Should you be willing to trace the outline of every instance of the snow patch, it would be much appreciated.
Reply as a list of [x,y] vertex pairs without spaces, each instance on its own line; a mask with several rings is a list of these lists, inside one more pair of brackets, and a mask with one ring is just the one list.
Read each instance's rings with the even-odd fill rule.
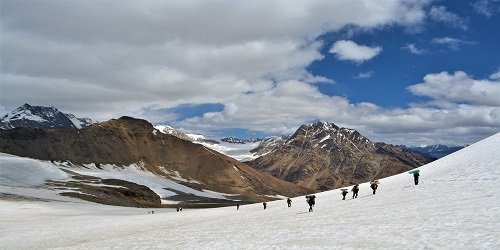
[[65,180],[70,178],[70,176],[52,164],[50,163],[27,158],[19,157],[2,153],[0,153],[0,185],[4,186],[23,187],[35,187],[44,185],[46,180]]

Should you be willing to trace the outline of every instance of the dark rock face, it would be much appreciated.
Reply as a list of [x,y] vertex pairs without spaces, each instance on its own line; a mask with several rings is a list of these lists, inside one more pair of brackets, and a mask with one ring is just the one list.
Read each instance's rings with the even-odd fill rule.
[[25,103],[24,105],[7,114],[0,119],[0,129],[11,129],[17,127],[46,128],[81,128],[89,125],[93,122],[87,118],[77,118],[71,114],[66,114],[53,107],[33,106]]
[[247,163],[255,168],[287,181],[295,183],[307,188],[319,191],[323,191],[385,177],[400,173],[431,161],[422,155],[387,144],[372,142],[353,129],[341,128],[331,123],[319,122],[311,125],[302,125],[291,137],[274,144],[275,146],[267,149],[269,153]]
[[169,135],[156,132],[151,124],[144,120],[127,117],[94,124],[82,129],[58,129],[18,128],[0,131],[0,152],[38,159],[56,161],[68,161],[74,164],[112,164],[125,167],[142,161],[145,171],[168,178],[172,172],[178,172],[181,177],[187,180],[196,180],[201,188],[224,193],[245,195],[253,201],[270,200],[265,195],[275,195],[296,196],[306,193],[306,189],[258,171],[243,163],[197,144]]

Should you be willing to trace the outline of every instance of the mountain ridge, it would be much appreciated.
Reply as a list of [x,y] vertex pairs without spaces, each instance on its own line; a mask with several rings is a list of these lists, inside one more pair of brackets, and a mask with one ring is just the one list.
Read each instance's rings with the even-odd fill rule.
[[72,114],[68,113],[64,113],[60,111],[55,107],[35,106],[25,103],[25,104],[6,114],[0,120],[0,129],[11,129],[17,127],[49,128],[81,128],[86,127],[92,124],[92,120],[88,118],[78,118]]

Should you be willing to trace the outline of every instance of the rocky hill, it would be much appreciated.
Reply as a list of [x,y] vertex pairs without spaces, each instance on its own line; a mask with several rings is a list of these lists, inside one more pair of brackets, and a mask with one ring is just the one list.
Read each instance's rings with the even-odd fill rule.
[[302,125],[292,136],[276,138],[269,141],[268,146],[258,148],[264,155],[247,163],[257,169],[279,178],[313,190],[322,191],[389,176],[426,164],[432,160],[423,155],[391,145],[383,143],[374,143],[353,129],[341,128],[332,123],[319,122],[309,125]]
[[54,107],[32,106],[26,103],[22,106],[3,116],[0,120],[0,129],[9,129],[17,127],[47,128],[82,128],[90,125],[93,121],[88,118],[78,118],[71,114],[63,113]]
[[229,194],[241,194],[239,199],[247,202],[269,200],[271,196],[281,195],[286,196],[296,196],[305,193],[306,189],[258,171],[243,163],[200,145],[166,134],[161,133],[145,120],[136,119],[127,117],[94,124],[82,129],[60,129],[18,128],[0,131],[0,152],[54,162],[70,162],[75,165],[94,164],[98,169],[101,164],[111,164],[125,168],[132,164],[140,165],[143,170],[164,178],[181,178],[190,182],[185,185],[195,188]]

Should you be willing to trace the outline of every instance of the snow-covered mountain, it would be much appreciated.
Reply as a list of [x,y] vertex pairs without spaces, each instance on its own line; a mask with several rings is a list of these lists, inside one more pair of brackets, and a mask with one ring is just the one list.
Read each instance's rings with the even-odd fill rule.
[[184,133],[170,126],[166,125],[156,125],[155,129],[162,133],[172,135],[184,140],[190,141],[194,143],[200,144],[206,147],[233,158],[243,162],[251,160],[256,158],[261,155],[250,151],[258,147],[263,139],[240,139],[232,137],[224,138],[219,140],[215,139],[209,139],[203,135],[195,134],[190,134]]
[[189,141],[193,141],[198,140],[186,134],[170,126],[166,125],[157,125],[153,127],[160,132],[165,134],[169,134],[181,139]]
[[49,128],[77,128],[79,129],[88,126],[92,124],[92,120],[88,118],[78,118],[71,114],[61,112],[56,107],[32,106],[27,103],[0,118],[0,129],[9,129],[17,127]]
[[[216,249],[500,249],[500,211],[498,206],[500,185],[500,155],[497,151],[500,146],[500,133],[424,166],[420,167],[420,182],[418,186],[414,186],[412,176],[407,173],[381,179],[376,195],[372,194],[369,183],[360,184],[359,198],[353,200],[349,192],[347,200],[342,200],[339,189],[316,194],[316,204],[313,212],[307,212],[308,207],[303,196],[292,198],[292,207],[288,208],[284,200],[269,202],[264,211],[261,203],[241,206],[237,211],[235,207],[211,209],[186,209],[179,214],[173,209],[151,209],[116,207],[70,201],[64,202],[49,202],[13,195],[0,197],[1,246],[7,249],[62,248],[89,249],[112,248]],[[8,192],[0,187],[0,194]]]
[[438,144],[434,145],[432,145],[416,147],[410,147],[411,150],[426,154],[436,158],[441,158],[445,156],[455,152],[465,147],[463,146],[449,146]]
[[254,143],[259,142],[263,140],[263,138],[259,138],[241,139],[233,137],[225,137],[227,138],[222,138],[221,141],[224,142],[235,144],[241,144]]

